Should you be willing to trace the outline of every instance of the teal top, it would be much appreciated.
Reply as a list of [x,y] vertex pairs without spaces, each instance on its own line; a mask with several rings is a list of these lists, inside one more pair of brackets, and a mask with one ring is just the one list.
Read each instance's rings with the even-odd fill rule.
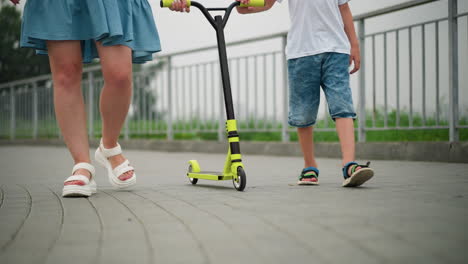
[[104,46],[123,45],[132,48],[132,63],[142,63],[152,60],[152,54],[161,50],[159,35],[154,20],[150,5],[147,0],[27,0],[24,10],[20,46],[34,48],[38,54],[47,54],[46,40],[81,40],[83,63],[90,63],[93,59],[99,57],[94,41],[100,41]]

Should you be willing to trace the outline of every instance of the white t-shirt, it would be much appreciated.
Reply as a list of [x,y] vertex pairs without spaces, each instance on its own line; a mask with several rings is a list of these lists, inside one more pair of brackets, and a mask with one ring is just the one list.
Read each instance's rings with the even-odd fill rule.
[[[344,25],[339,8],[339,6],[351,0],[288,0],[291,23],[286,50],[287,59],[291,59],[328,52],[333,52],[350,54],[350,44],[344,29]],[[284,0],[276,0],[281,3]]]

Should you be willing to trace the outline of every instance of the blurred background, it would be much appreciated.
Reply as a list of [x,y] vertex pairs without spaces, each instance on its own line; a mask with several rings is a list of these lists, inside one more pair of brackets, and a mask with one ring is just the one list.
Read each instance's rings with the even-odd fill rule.
[[[352,76],[353,98],[359,119],[355,122],[357,141],[468,141],[468,2],[461,0],[352,0],[350,5],[355,17],[355,25],[361,41],[361,51],[364,63],[360,72]],[[159,1],[150,1],[164,50],[158,54],[153,62],[134,66],[134,90],[133,101],[122,135],[126,139],[137,138],[211,140],[224,141],[225,112],[222,93],[215,33],[202,14],[194,7],[190,13],[177,13],[159,7]],[[225,30],[229,60],[230,74],[236,114],[243,140],[268,141],[297,141],[295,130],[287,125],[287,76],[284,52],[289,25],[288,0],[263,13],[242,16],[233,11]],[[60,138],[60,132],[55,121],[52,98],[52,88],[47,57],[34,55],[32,50],[19,48],[21,13],[25,0],[15,7],[7,0],[0,0],[0,139],[35,138]],[[103,82],[98,62],[86,66],[83,77],[83,94],[87,103],[89,137],[100,138],[99,95]],[[316,126],[315,140],[330,142],[338,140],[324,100],[322,100],[319,114],[320,120]],[[207,7],[226,7],[232,1],[218,0],[198,0]]]

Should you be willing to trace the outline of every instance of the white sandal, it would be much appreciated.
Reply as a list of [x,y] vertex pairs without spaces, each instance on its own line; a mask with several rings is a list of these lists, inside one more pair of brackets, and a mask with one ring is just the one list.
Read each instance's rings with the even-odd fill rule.
[[130,187],[136,184],[136,176],[135,171],[132,176],[132,177],[124,181],[120,180],[118,177],[123,174],[130,171],[134,171],[134,167],[129,166],[129,162],[130,161],[126,160],[115,168],[113,170],[111,164],[107,158],[118,155],[122,153],[121,148],[118,142],[116,147],[110,149],[106,149],[103,145],[101,138],[100,144],[98,148],[95,153],[95,159],[103,166],[107,169],[108,173],[109,182],[115,187],[122,189]]
[[[97,192],[97,186],[94,180],[95,170],[94,166],[88,163],[78,163],[73,167],[72,171],[72,176],[68,177],[64,182],[76,181],[80,181],[84,183],[84,185],[72,184],[74,185],[64,185],[62,195],[64,197],[88,197]],[[84,169],[90,172],[91,176],[91,180],[84,175],[73,175],[78,169]]]

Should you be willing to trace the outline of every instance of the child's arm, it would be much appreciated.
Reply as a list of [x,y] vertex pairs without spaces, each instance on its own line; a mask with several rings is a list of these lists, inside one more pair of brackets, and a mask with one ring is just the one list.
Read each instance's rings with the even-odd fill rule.
[[[263,7],[239,7],[238,5],[237,9],[238,13],[242,14],[246,14],[253,13],[262,12],[268,10],[274,5],[277,0],[265,0],[265,6]],[[236,0],[239,1],[241,0]]]
[[350,60],[350,66],[354,61],[354,67],[350,74],[357,72],[360,68],[360,53],[359,42],[356,35],[352,14],[350,9],[348,3],[344,4],[339,6],[339,7],[344,24],[344,28],[351,45]]

